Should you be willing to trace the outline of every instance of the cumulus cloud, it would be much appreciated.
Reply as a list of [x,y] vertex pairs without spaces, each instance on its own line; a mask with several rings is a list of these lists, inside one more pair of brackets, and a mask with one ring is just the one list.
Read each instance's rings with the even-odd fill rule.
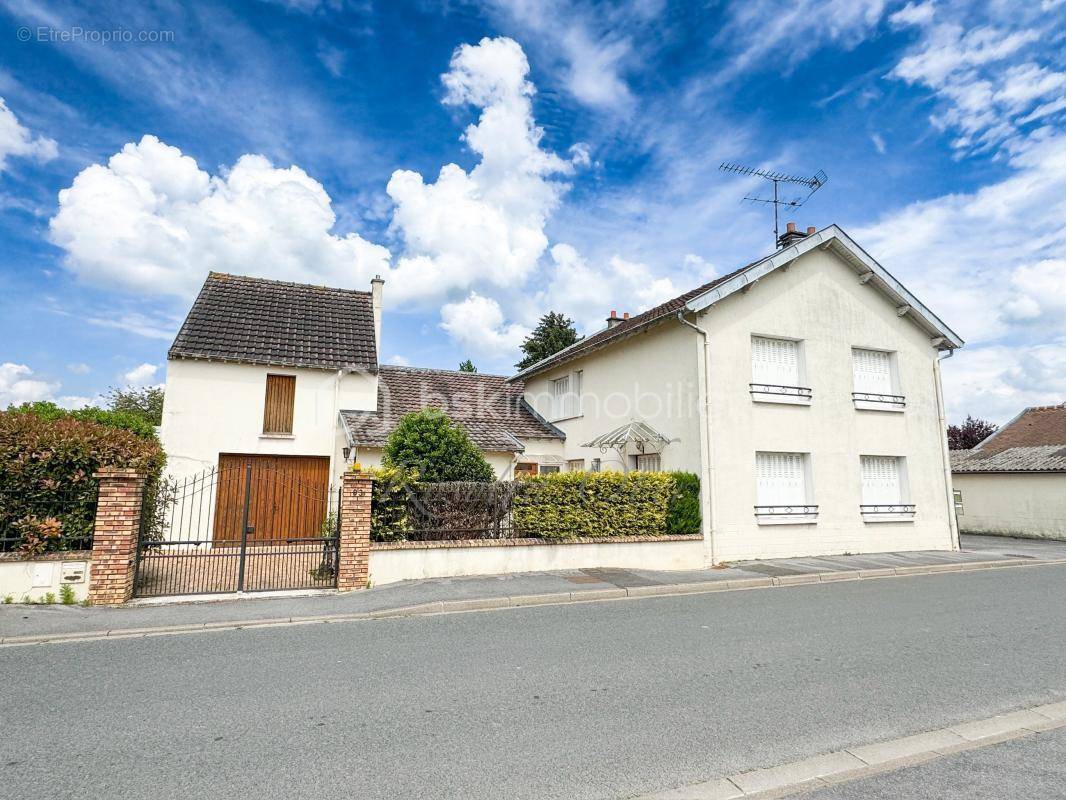
[[393,173],[386,190],[396,204],[391,226],[403,237],[406,249],[396,265],[394,291],[401,298],[436,295],[482,283],[503,287],[524,283],[549,244],[544,227],[568,185],[556,179],[573,171],[572,163],[541,148],[543,132],[534,122],[531,101],[535,88],[527,79],[530,66],[519,44],[508,38],[484,39],[477,45],[461,45],[453,55],[449,72],[442,77],[446,92],[443,102],[454,106],[473,105],[482,109],[477,123],[467,127],[462,138],[481,161],[468,173],[456,164],[443,166],[435,183],[426,183],[420,174],[403,169]]
[[997,346],[962,350],[942,365],[945,388],[945,397],[950,419],[958,422],[969,413],[1003,424],[1027,406],[1057,404],[1066,400],[1066,340],[1021,347]]
[[494,299],[471,292],[464,300],[444,305],[441,310],[441,327],[457,342],[464,345],[476,355],[500,356],[515,352],[529,331],[518,323],[508,323],[500,306]]
[[6,362],[0,364],[0,408],[5,408],[12,405],[43,400],[52,400],[60,385],[58,382],[53,382],[34,377],[33,371],[28,365]]
[[6,162],[9,157],[23,157],[43,162],[55,158],[58,152],[56,142],[50,138],[34,135],[20,123],[17,117],[7,106],[4,98],[0,98],[0,173],[6,168]]
[[158,367],[150,363],[142,363],[142,364],[124,373],[122,377],[128,386],[139,387],[145,386],[152,382],[158,371]]
[[59,192],[59,210],[50,223],[51,241],[66,251],[65,264],[72,273],[88,282],[140,293],[187,296],[197,291],[208,269],[336,285],[361,285],[388,267],[389,251],[352,233],[341,236],[331,232],[336,219],[326,190],[299,167],[277,168],[259,155],[243,155],[232,168],[213,176],[200,169],[195,160],[148,134],[137,143],[127,144],[105,164],[92,165],[77,175],[70,187]]

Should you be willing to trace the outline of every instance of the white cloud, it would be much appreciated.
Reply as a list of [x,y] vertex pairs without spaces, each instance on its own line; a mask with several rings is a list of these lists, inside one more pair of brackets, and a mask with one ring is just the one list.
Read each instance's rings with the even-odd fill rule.
[[1056,404],[1066,401],[1066,340],[1059,341],[1023,347],[998,346],[961,350],[953,357],[943,362],[942,367],[949,418],[953,422],[961,421],[969,413],[1002,425],[1027,406]]
[[152,381],[158,371],[158,366],[148,363],[142,363],[142,364],[124,373],[122,377],[128,386],[139,387],[147,385]]
[[922,26],[931,22],[934,15],[934,4],[930,1],[920,3],[908,2],[906,6],[890,15],[889,20],[894,26],[904,26],[909,25]]
[[126,145],[104,165],[87,166],[59,196],[59,210],[50,223],[51,240],[66,251],[65,265],[72,273],[88,282],[146,294],[190,295],[198,289],[208,269],[345,286],[366,284],[375,273],[387,271],[389,251],[354,234],[341,236],[330,233],[336,219],[324,187],[298,167],[276,168],[263,156],[243,155],[232,168],[215,177],[200,169],[193,158],[149,135]]
[[67,365],[68,370],[73,374],[82,375],[87,374],[91,372],[91,368],[88,364],[81,362],[73,363]]
[[6,408],[10,405],[17,405],[22,403],[53,399],[56,391],[61,385],[57,382],[52,382],[34,377],[33,371],[28,365],[6,362],[0,364],[0,409]]
[[525,282],[549,243],[543,228],[567,186],[553,178],[573,171],[571,163],[539,147],[543,133],[533,120],[530,98],[535,89],[527,79],[529,66],[522,48],[510,38],[485,39],[477,45],[463,45],[454,52],[449,72],[442,77],[446,91],[444,103],[457,106],[471,104],[482,109],[479,120],[466,128],[463,139],[481,160],[469,173],[453,163],[442,168],[436,182],[428,185],[417,172],[397,170],[386,187],[396,206],[391,224],[406,243],[405,255],[398,260],[392,292],[402,299],[437,295],[483,282],[504,288]]
[[441,310],[441,326],[456,342],[465,345],[472,353],[494,357],[503,356],[516,351],[529,330],[518,323],[507,323],[500,305],[494,299],[471,292],[463,301],[444,305]]
[[878,154],[883,155],[886,153],[886,145],[882,136],[876,132],[871,135],[871,140]]
[[4,98],[0,97],[0,173],[5,169],[7,157],[24,157],[43,162],[55,158],[58,152],[56,142],[49,138],[34,135],[18,121],[16,116],[7,106]]
[[411,364],[410,359],[398,354],[396,354],[389,357],[388,362],[389,364],[399,366],[410,366]]

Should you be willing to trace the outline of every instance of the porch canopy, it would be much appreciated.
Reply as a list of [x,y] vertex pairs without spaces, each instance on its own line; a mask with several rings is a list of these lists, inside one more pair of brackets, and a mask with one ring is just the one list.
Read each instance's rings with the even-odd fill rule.
[[610,449],[616,450],[622,458],[623,465],[628,470],[628,461],[626,457],[632,449],[641,454],[648,452],[657,453],[672,441],[641,420],[634,420],[581,445],[584,447],[594,447],[605,453]]

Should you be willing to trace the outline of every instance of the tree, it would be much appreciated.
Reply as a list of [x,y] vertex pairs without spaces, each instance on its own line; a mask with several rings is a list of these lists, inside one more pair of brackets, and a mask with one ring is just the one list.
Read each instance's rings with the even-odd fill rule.
[[996,431],[998,426],[990,422],[967,415],[965,422],[960,425],[949,425],[947,430],[949,449],[954,450],[964,450],[971,449]]
[[525,356],[516,366],[520,371],[554,354],[578,341],[578,336],[572,320],[557,312],[549,312],[542,317],[534,330],[529,334],[521,345],[521,349]]
[[111,411],[124,412],[140,417],[153,426],[161,425],[164,394],[162,387],[147,387],[141,388],[129,387],[122,389],[111,387],[107,395],[108,407]]
[[439,409],[428,408],[404,416],[389,436],[384,449],[383,462],[386,467],[400,467],[417,470],[420,480],[427,482],[460,481],[490,482],[495,479],[494,471],[463,429]]
[[460,363],[458,368],[460,372],[473,373],[479,372],[477,368],[470,359],[466,359]]

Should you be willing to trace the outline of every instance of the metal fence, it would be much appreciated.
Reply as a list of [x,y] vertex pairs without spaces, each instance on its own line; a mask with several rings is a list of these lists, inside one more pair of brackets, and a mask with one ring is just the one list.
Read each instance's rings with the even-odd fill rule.
[[414,541],[434,541],[460,539],[500,539],[517,538],[520,534],[513,525],[512,514],[513,501],[520,487],[518,482],[447,482],[416,484],[406,487],[406,519],[402,538]]
[[94,486],[86,485],[64,491],[48,487],[39,492],[0,490],[0,552],[16,552],[28,558],[52,552],[91,550],[98,492]]

